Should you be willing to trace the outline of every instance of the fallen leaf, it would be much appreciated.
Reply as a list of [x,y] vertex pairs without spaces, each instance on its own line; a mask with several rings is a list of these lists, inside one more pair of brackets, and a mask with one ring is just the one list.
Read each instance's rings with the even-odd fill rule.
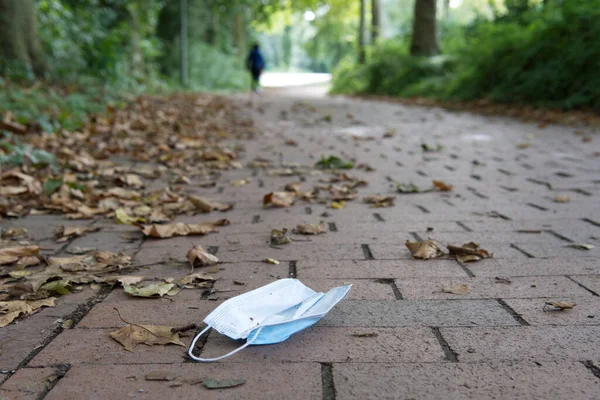
[[331,202],[330,207],[334,209],[341,210],[339,209],[344,209],[346,204],[345,205],[345,201],[341,200],[343,201],[335,201]]
[[89,232],[95,232],[100,230],[101,228],[97,227],[81,226],[75,226],[69,227],[61,226],[56,229],[55,233],[56,241],[59,242],[63,242],[68,240],[71,238],[82,236]]
[[175,236],[204,235],[216,231],[216,227],[221,226],[225,226],[230,224],[229,220],[223,219],[212,223],[192,224],[178,223],[159,225],[156,224],[145,226],[141,229],[145,236],[157,238],[167,238]]
[[39,253],[40,247],[38,246],[23,246],[19,247],[0,248],[0,265],[12,264],[18,261],[23,257],[28,257],[36,255]]
[[127,174],[125,175],[117,178],[118,182],[122,183],[123,184],[137,189],[142,188],[144,187],[144,183],[141,179],[141,177],[135,174]]
[[448,184],[442,181],[437,180],[433,180],[433,185],[440,191],[446,192],[447,191],[452,191],[453,189],[453,185]]
[[192,270],[196,267],[202,267],[216,264],[220,261],[217,257],[205,251],[199,244],[190,249],[187,254],[187,257],[190,263]]
[[71,291],[71,286],[69,281],[61,279],[62,280],[57,280],[46,283],[40,286],[40,290],[43,290],[61,295],[68,295]]
[[570,243],[564,246],[583,250],[590,250],[594,248],[596,247],[590,244],[580,243]]
[[176,375],[166,371],[154,371],[145,375],[145,380],[150,381],[171,381],[175,379]]
[[531,145],[531,143],[525,142],[521,143],[519,143],[515,146],[519,149],[526,149],[530,147]]
[[111,337],[118,342],[128,351],[133,351],[138,344],[155,345],[162,345],[173,344],[182,346],[186,345],[180,341],[180,337],[178,332],[172,333],[172,327],[167,326],[141,325],[136,324],[125,321],[121,316],[119,311],[117,310],[122,321],[127,324],[127,325],[116,331],[110,333]]
[[295,197],[295,193],[289,192],[272,192],[265,195],[263,199],[263,207],[273,206],[276,207],[290,207],[294,202]]
[[232,185],[236,187],[243,186],[249,184],[251,180],[248,178],[244,179],[233,180],[231,183]]
[[556,195],[558,196],[554,197],[553,201],[557,203],[566,203],[570,202],[570,197],[566,195]]
[[226,211],[230,210],[235,206],[232,204],[225,204],[210,200],[200,196],[188,196],[188,198],[197,210],[203,213],[209,213],[212,211]]
[[309,235],[314,235],[318,234],[325,233],[325,226],[321,224],[298,224],[295,230],[295,233]]
[[447,245],[450,254],[455,256],[458,261],[462,263],[478,261],[481,259],[489,258],[493,257],[493,253],[491,253],[484,249],[480,248],[479,244],[472,242],[463,244],[463,246]]
[[440,248],[436,242],[432,240],[428,240],[415,242],[411,242],[407,240],[405,244],[412,254],[413,258],[422,259],[431,259],[440,257],[444,255],[444,251]]
[[398,192],[406,194],[411,193],[423,193],[432,191],[432,189],[428,189],[424,190],[421,189],[416,185],[412,183],[399,183],[398,182],[397,187]]
[[545,306],[550,306],[555,308],[556,310],[561,311],[569,309],[573,309],[576,305],[575,303],[566,302],[558,301],[547,301],[549,302],[545,302]]
[[321,156],[321,159],[316,163],[316,167],[326,169],[350,169],[354,167],[354,163],[350,161],[346,161],[339,157],[335,156],[328,156],[330,157]]
[[203,273],[196,272],[189,274],[182,278],[177,281],[177,285],[183,286],[188,289],[201,288],[207,288],[212,287],[212,283],[217,280],[213,276]]
[[287,230],[288,229],[283,228],[282,230],[274,229],[271,231],[270,244],[273,245],[283,245],[288,244],[292,241],[286,236]]
[[285,144],[289,146],[296,146],[298,145],[297,141],[292,139],[289,139],[285,141]]
[[390,207],[394,206],[395,198],[396,197],[387,197],[376,195],[370,195],[372,196],[367,196],[363,198],[363,201],[368,204],[373,208],[377,208]]
[[384,133],[383,138],[391,138],[395,136],[396,134],[396,128],[393,128],[389,129]]
[[294,182],[286,184],[285,188],[284,188],[286,192],[291,192],[296,194],[300,194],[301,192],[301,190],[302,182]]
[[29,315],[42,307],[55,307],[55,297],[50,297],[42,300],[30,301],[17,300],[11,301],[0,301],[0,327],[4,327],[12,322],[22,314]]
[[443,146],[441,144],[435,145],[430,145],[422,142],[421,147],[424,153],[425,152],[439,152],[443,150]]
[[446,293],[462,295],[468,294],[469,293],[469,289],[467,285],[465,284],[454,284],[456,285],[446,286],[441,289],[441,292]]
[[262,261],[269,264],[279,265],[281,263],[277,260],[272,258],[266,258]]
[[208,389],[219,389],[230,388],[242,385],[248,380],[244,379],[234,379],[218,380],[210,378],[203,379],[204,386]]
[[120,208],[115,211],[115,220],[118,224],[129,225],[134,225],[136,224],[145,222],[145,219],[143,217],[131,216],[122,208]]
[[357,337],[377,337],[379,333],[372,331],[369,332],[361,332],[353,333],[350,335]]
[[135,297],[161,297],[167,294],[175,285],[171,283],[159,283],[141,287],[124,284],[123,287],[124,291],[128,294]]

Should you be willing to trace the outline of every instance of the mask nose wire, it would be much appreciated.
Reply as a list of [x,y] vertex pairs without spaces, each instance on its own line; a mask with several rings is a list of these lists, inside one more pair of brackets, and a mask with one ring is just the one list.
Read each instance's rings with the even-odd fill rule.
[[260,327],[252,339],[247,341],[245,344],[222,356],[215,358],[203,358],[194,356],[192,353],[198,339],[212,327],[208,326],[196,336],[195,336],[189,348],[188,353],[189,357],[196,361],[205,362],[214,362],[228,357],[244,349],[253,343],[258,337],[263,327]]

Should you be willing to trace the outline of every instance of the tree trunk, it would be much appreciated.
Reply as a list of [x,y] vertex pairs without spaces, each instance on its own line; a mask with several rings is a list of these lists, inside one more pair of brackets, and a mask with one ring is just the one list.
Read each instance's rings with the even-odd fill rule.
[[366,60],[365,47],[365,33],[366,11],[366,0],[360,0],[360,18],[358,38],[358,60],[359,64],[363,64]]
[[372,41],[374,45],[376,43],[381,34],[381,0],[372,0]]
[[431,56],[439,53],[439,49],[437,40],[436,25],[436,0],[416,0],[413,27],[413,31],[411,49],[411,55],[418,56]]
[[39,40],[35,15],[35,10],[33,0],[0,0],[0,65],[4,66],[18,64],[33,71],[37,76],[42,76],[46,73],[47,68]]
[[245,21],[244,10],[243,6],[238,7],[234,16],[233,25],[233,38],[234,44],[237,49],[238,55],[242,61],[245,60],[246,56],[247,49],[246,42],[246,30]]

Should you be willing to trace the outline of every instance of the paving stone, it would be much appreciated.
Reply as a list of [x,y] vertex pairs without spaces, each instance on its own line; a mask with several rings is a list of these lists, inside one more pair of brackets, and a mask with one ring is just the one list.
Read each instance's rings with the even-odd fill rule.
[[117,308],[126,320],[140,324],[153,325],[166,325],[174,327],[179,327],[194,323],[200,325],[205,316],[218,306],[218,302],[206,300],[201,300],[201,290],[184,290],[171,299],[164,298],[150,299],[132,297],[124,293],[121,288],[117,288],[101,303],[95,305],[85,317],[78,323],[77,328],[113,328],[118,329],[124,325],[114,308]]
[[[109,333],[117,329],[81,329],[77,328],[64,331],[30,361],[28,367],[42,367],[60,364],[124,364],[175,363],[182,362],[186,353],[186,347],[177,345],[149,346],[141,344],[135,347],[133,352],[126,351],[122,346],[110,337]],[[182,342],[189,346],[191,339],[183,337]]]
[[[592,296],[589,292],[567,278],[559,276],[549,277],[514,277],[498,279],[494,278],[417,278],[399,279],[395,281],[402,296],[406,299],[447,299],[470,298],[477,299],[504,298],[524,298],[570,296]],[[469,290],[467,294],[444,293],[443,289],[462,284],[466,284]],[[504,279],[508,279],[511,283],[507,283]]]
[[[322,399],[321,366],[315,363],[273,363],[255,362],[234,364],[163,364],[137,365],[133,368],[127,365],[78,365],[71,368],[68,373],[52,390],[45,398],[49,400],[101,399],[140,398],[165,399],[190,398],[213,399],[233,399],[237,398],[252,399]],[[244,384],[234,388],[211,390],[205,388],[201,381],[207,378],[212,378],[220,380],[231,379],[247,379]],[[145,375],[157,371],[173,374],[177,378],[170,382],[145,380]]]
[[462,269],[458,263],[452,260],[432,260],[426,263],[416,262],[409,260],[338,260],[327,262],[315,262],[300,260],[297,263],[297,275],[300,279],[309,278],[328,278],[332,279],[345,278],[393,278],[416,277],[468,277],[467,273]]
[[[505,301],[516,313],[520,315],[530,324],[535,326],[540,325],[558,325],[563,326],[600,325],[600,298],[594,296],[576,297],[564,295],[551,298],[521,299],[505,299]],[[548,311],[544,311],[544,306],[546,301],[559,301],[575,303],[576,305],[573,309],[561,311],[550,311],[552,307],[547,308]]]
[[544,361],[545,362],[499,362],[468,364],[461,363],[411,364],[367,364],[357,363],[335,364],[333,368],[334,381],[337,399],[491,399],[537,399],[562,398],[595,399],[600,389],[600,383],[581,363]]
[[600,359],[600,326],[568,326],[546,327],[522,326],[520,327],[472,328],[441,328],[442,334],[452,349],[457,353],[458,359],[462,362],[471,362],[513,360],[570,360],[579,361]]
[[[321,326],[307,329],[294,335],[284,342],[279,344],[256,346],[250,346],[234,356],[227,358],[223,362],[246,362],[256,360],[263,360],[269,362],[284,361],[299,362],[390,362],[443,361],[445,357],[442,349],[432,331],[426,328],[338,328]],[[240,342],[231,339],[212,331],[202,353],[202,357],[218,357],[240,346]],[[377,332],[377,337],[357,337],[352,334],[367,332]]]
[[582,258],[578,258],[575,263],[572,258],[560,258],[539,259],[532,259],[526,258],[514,259],[509,262],[502,260],[492,258],[473,263],[468,264],[468,268],[476,277],[496,277],[511,276],[515,277],[520,276],[576,275],[587,275],[600,274],[600,259]]
[[517,325],[516,321],[495,300],[414,300],[392,301],[348,300],[339,304],[318,323],[322,326],[353,327],[402,327],[425,326],[505,326]]
[[594,292],[597,296],[600,295],[600,275],[581,275],[577,276],[572,277],[575,281],[579,283],[588,289]]
[[53,383],[57,378],[57,372],[55,368],[23,368],[18,371],[7,380],[0,386],[0,398],[15,400],[35,399],[39,398],[52,387]]

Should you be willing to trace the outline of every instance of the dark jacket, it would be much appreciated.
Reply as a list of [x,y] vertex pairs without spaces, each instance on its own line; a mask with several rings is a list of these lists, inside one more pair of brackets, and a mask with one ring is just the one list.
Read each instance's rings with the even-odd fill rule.
[[259,71],[264,69],[265,65],[265,61],[263,56],[259,49],[257,48],[253,48],[249,54],[247,61],[247,63],[248,69],[256,71],[257,70]]

